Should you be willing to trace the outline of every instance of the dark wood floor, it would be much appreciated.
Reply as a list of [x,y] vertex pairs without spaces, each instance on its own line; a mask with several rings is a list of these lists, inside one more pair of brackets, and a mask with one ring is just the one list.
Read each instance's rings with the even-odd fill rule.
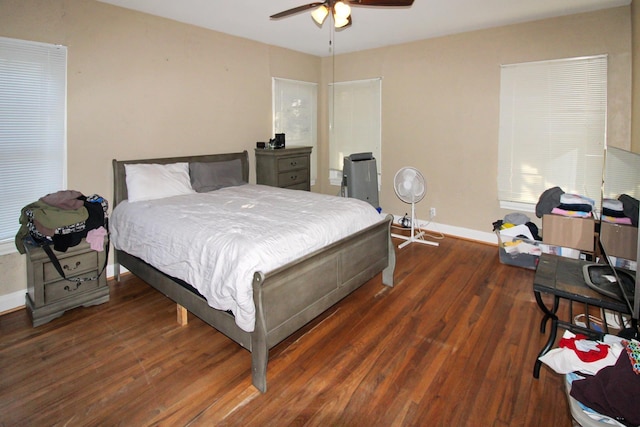
[[532,295],[533,271],[499,264],[496,247],[449,238],[436,247],[414,244],[399,251],[394,288],[385,288],[378,276],[271,351],[268,372],[268,392],[263,395],[251,386],[249,353],[192,315],[184,328],[176,323],[175,304],[130,274],[120,283],[111,283],[111,300],[103,305],[73,310],[43,326],[33,329],[24,309],[0,317],[0,426],[168,425],[326,426],[571,426],[560,376],[543,367],[539,381],[532,378],[532,366],[545,338],[538,330],[541,315]]

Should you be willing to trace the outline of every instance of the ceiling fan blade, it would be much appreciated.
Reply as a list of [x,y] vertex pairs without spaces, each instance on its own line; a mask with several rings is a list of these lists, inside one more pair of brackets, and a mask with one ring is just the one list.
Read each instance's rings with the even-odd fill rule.
[[415,0],[349,0],[349,3],[353,5],[368,6],[387,6],[394,7],[411,6]]
[[280,12],[270,16],[271,19],[277,19],[281,18],[295,14],[311,9],[315,8],[324,4],[324,2],[316,2],[297,7]]

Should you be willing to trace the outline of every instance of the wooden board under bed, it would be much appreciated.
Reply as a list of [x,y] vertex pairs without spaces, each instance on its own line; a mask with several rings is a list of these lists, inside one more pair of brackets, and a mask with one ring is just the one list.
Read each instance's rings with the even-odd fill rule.
[[[179,316],[184,316],[179,307],[183,307],[251,352],[252,358],[252,383],[261,392],[266,392],[266,374],[269,350],[283,340],[376,275],[381,272],[383,285],[393,286],[393,275],[395,267],[395,253],[390,234],[392,217],[388,216],[384,222],[374,225],[268,273],[256,271],[253,278],[253,297],[256,309],[256,322],[254,331],[250,333],[239,328],[230,313],[210,307],[204,297],[180,284],[178,280],[165,274],[138,258],[120,250],[114,250],[114,269],[116,280],[119,280],[119,266],[122,266],[177,303]],[[114,185],[114,207],[127,198],[125,164],[147,163],[166,164],[178,162],[216,162],[241,159],[244,180],[248,182],[249,169],[248,152],[235,153],[121,161],[113,159]]]

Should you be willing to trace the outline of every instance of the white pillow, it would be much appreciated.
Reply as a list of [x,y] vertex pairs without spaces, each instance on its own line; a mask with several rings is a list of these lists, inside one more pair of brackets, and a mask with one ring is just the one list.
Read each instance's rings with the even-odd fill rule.
[[187,162],[181,162],[170,164],[125,164],[127,190],[129,202],[158,199],[173,196],[185,194],[190,194],[195,192],[191,186],[189,172],[189,167]]

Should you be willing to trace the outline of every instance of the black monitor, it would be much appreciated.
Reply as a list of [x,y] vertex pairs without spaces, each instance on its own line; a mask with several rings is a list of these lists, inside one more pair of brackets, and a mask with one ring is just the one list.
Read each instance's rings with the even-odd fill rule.
[[586,284],[591,288],[602,294],[627,304],[631,313],[633,308],[635,294],[636,276],[635,272],[606,264],[595,264],[587,264],[583,266],[583,273]]
[[[616,257],[611,257],[606,255],[606,246],[601,246],[605,263],[589,264],[583,266],[583,272],[586,285],[602,294],[620,301],[626,304],[631,314],[631,320],[630,325],[623,325],[623,330],[618,334],[624,337],[638,339],[640,336],[640,331],[638,328],[638,314],[640,307],[640,278],[637,271],[622,267],[615,266],[618,262]],[[630,260],[637,265],[638,259],[634,261]],[[637,253],[640,253],[639,247]]]
[[640,196],[640,154],[612,147],[607,147],[605,157],[605,164],[603,178],[603,199],[625,200],[625,216],[631,220],[630,224],[620,223],[614,218],[603,216],[604,209],[601,210],[601,221],[599,235],[599,245],[603,255],[603,265],[585,268],[585,280],[589,286],[604,294],[617,299],[627,304],[634,324],[635,333],[637,337],[637,324],[640,317],[640,277],[636,273],[637,267],[640,262],[640,234],[638,226],[638,217],[640,212],[637,201]]

